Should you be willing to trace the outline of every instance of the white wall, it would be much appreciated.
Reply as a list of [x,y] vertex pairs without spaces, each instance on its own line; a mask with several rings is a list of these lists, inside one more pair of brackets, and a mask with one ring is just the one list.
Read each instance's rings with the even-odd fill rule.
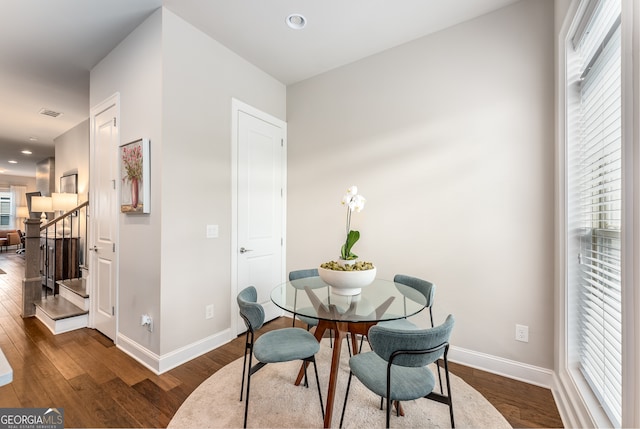
[[[391,278],[397,272],[429,279],[437,285],[434,316],[439,323],[451,312],[457,319],[452,340],[454,346],[543,368],[553,368],[553,257],[554,4],[552,0],[526,0],[490,14],[288,87],[287,91],[288,153],[288,269],[307,268],[337,257],[343,240],[345,215],[340,200],[346,187],[356,184],[368,201],[364,211],[353,216],[352,226],[363,234],[353,252],[377,265],[381,277]],[[515,324],[529,325],[529,343],[515,342]],[[420,321],[426,326],[426,314]]]
[[[212,347],[216,341],[226,341],[235,335],[230,332],[231,274],[230,252],[231,234],[231,98],[235,97],[276,117],[285,118],[286,91],[284,86],[166,9],[160,9],[131,34],[94,69],[91,76],[91,107],[119,91],[121,104],[120,139],[123,143],[142,137],[151,138],[151,214],[142,216],[120,215],[119,246],[119,336],[126,337],[125,349],[159,371]],[[143,312],[154,317],[154,332],[150,333],[139,324]],[[219,224],[220,238],[205,239],[206,224]],[[205,320],[205,304],[215,304],[214,319]]]
[[91,71],[90,86],[90,107],[95,106],[118,91],[120,95],[120,139],[121,145],[143,137],[150,139],[151,209],[150,215],[130,215],[120,214],[117,246],[119,250],[118,301],[118,335],[122,335],[157,355],[160,351],[161,337],[161,326],[156,322],[153,334],[140,325],[140,315],[149,313],[158,323],[160,319],[161,263],[161,241],[162,155],[162,14],[160,8],[134,31]]
[[[235,97],[278,118],[284,119],[286,110],[286,91],[285,86],[166,9],[163,14],[163,156],[165,161],[162,171],[162,254],[161,259],[163,354],[167,353],[229,329],[232,310],[230,306],[231,264],[231,98]],[[205,236],[207,224],[219,225],[219,238],[208,240]],[[206,304],[215,304],[214,318],[205,321],[205,308]],[[230,337],[235,338],[235,333],[227,332]]]
[[32,192],[36,190],[36,186],[35,177],[30,177],[7,175],[0,175],[0,188],[4,188],[8,189],[11,185],[20,186],[27,186],[26,192]]
[[60,192],[60,178],[65,175],[74,174],[78,174],[78,199],[79,203],[86,201],[88,196],[89,176],[89,120],[87,119],[69,130],[63,134],[54,139],[55,147],[55,168],[56,180],[55,187],[56,191]]

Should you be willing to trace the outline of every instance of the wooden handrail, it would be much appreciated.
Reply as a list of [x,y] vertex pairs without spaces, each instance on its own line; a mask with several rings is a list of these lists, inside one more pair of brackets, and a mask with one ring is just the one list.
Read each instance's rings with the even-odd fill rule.
[[85,201],[73,209],[68,211],[65,213],[44,224],[40,227],[40,231],[42,231],[55,224],[59,221],[68,217],[72,215],[72,214],[80,209],[85,207],[89,205],[89,201]]

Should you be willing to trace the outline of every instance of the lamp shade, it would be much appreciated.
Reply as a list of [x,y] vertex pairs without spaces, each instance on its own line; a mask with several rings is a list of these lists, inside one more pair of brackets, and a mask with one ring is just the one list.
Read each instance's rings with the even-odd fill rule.
[[77,206],[78,195],[74,193],[52,193],[52,206],[53,210],[67,212],[73,209]]
[[16,217],[21,218],[29,218],[29,212],[27,207],[25,206],[18,206],[16,209]]
[[52,197],[34,196],[31,200],[32,207],[30,208],[34,212],[53,212]]

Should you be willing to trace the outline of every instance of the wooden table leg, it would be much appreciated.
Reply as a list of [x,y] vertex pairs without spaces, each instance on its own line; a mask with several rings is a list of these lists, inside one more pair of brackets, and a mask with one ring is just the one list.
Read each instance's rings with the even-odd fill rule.
[[[327,393],[324,425],[325,429],[331,427],[335,394],[337,383],[338,371],[340,364],[340,360],[342,343],[348,332],[350,332],[354,355],[358,353],[359,349],[356,334],[365,335],[370,327],[376,323],[354,323],[320,320],[315,329],[314,336],[319,342],[323,337],[325,332],[329,329],[334,331],[334,340],[331,364],[329,383]],[[309,362],[304,362],[301,367],[295,385],[299,385],[304,377],[305,367]]]
[[332,357],[329,382],[327,394],[327,398],[325,414],[324,427],[327,428],[331,427],[332,416],[336,389],[338,372],[340,361],[342,342],[346,335],[346,323],[338,322],[334,331],[334,338],[333,353]]
[[[335,332],[334,339],[329,382],[326,399],[324,427],[329,428],[331,424],[335,395],[342,343],[347,331],[347,323],[320,320],[315,330],[314,335],[317,340],[321,341],[326,330],[331,329]],[[302,365],[295,383],[295,385],[299,385],[304,377],[305,367],[309,363],[305,362]]]

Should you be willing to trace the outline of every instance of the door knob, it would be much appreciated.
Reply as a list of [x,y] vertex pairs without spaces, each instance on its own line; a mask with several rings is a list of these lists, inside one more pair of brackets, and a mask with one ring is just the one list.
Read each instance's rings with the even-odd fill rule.
[[94,247],[88,249],[91,251],[96,251],[97,253],[98,249],[97,246],[92,246]]
[[244,253],[252,251],[252,249],[247,249],[243,247],[242,246],[239,250],[241,254],[245,254]]

